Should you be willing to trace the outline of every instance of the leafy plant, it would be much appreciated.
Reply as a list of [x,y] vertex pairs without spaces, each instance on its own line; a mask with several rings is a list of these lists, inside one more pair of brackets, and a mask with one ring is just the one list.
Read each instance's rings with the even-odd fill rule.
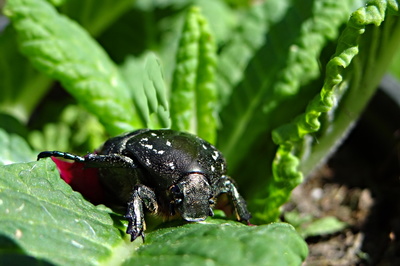
[[[147,264],[159,262],[166,264],[246,264],[263,265],[300,264],[308,254],[305,243],[289,224],[276,223],[280,214],[279,207],[289,199],[291,190],[338,145],[359,115],[373,93],[399,44],[398,5],[397,1],[347,1],[343,0],[269,1],[253,4],[237,1],[136,1],[79,1],[8,0],[3,12],[11,20],[0,36],[0,124],[1,162],[8,165],[0,167],[0,247],[3,261],[13,260],[63,264]],[[251,227],[219,217],[205,222],[180,226],[164,224],[158,229],[155,222],[144,244],[130,242],[124,232],[126,224],[121,215],[101,205],[95,207],[61,180],[51,160],[26,163],[35,160],[35,153],[28,147],[26,140],[36,150],[61,149],[83,153],[96,149],[108,136],[145,127],[154,128],[170,128],[192,132],[215,144],[227,158],[230,174],[237,181],[253,215],[252,223],[265,225]],[[69,93],[57,98],[57,93],[45,95],[59,88],[55,80]]]

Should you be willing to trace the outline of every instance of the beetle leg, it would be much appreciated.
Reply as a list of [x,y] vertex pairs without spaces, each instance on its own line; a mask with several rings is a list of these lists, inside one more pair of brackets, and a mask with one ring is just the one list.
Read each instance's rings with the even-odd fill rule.
[[90,168],[136,168],[136,165],[131,158],[123,155],[117,154],[102,155],[96,154],[89,154],[83,157],[69,153],[57,151],[45,151],[38,154],[37,159],[38,160],[42,158],[53,157],[59,157],[63,158],[77,162],[81,162],[85,164],[85,167]]
[[43,151],[38,154],[37,159],[38,160],[42,158],[53,157],[59,157],[75,161],[76,162],[84,162],[85,160],[85,158],[80,156],[64,152],[58,151]]
[[126,233],[131,235],[131,241],[134,241],[137,237],[141,236],[144,242],[144,235],[145,225],[144,216],[143,205],[152,212],[157,212],[158,205],[156,200],[156,196],[153,190],[144,185],[138,185],[134,187],[133,192],[130,199],[128,203],[127,213],[126,213],[125,217],[129,222],[128,227]]
[[247,208],[247,206],[246,202],[243,198],[239,193],[232,179],[228,176],[221,176],[223,177],[219,178],[216,184],[217,190],[217,196],[220,194],[224,193],[228,193],[228,194],[232,199],[234,207],[236,211],[237,217],[237,219],[241,221],[245,221],[249,222],[251,215]]

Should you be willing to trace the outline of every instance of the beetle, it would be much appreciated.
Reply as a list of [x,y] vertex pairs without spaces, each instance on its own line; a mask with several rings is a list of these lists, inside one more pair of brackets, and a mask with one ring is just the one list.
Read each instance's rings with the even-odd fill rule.
[[83,165],[85,169],[97,168],[100,183],[107,195],[115,200],[118,204],[127,206],[125,217],[128,221],[126,233],[131,235],[131,242],[140,236],[144,239],[145,222],[144,217],[144,208],[153,213],[169,216],[174,216],[178,214],[185,220],[190,222],[203,221],[209,216],[213,216],[213,208],[219,195],[225,193],[231,197],[238,221],[249,222],[251,215],[243,198],[239,193],[232,179],[226,175],[227,170],[225,158],[215,147],[206,141],[192,134],[167,129],[159,130],[142,129],[109,139],[98,152],[81,156],[59,151],[44,151],[38,154],[38,159],[49,157],[62,157]]

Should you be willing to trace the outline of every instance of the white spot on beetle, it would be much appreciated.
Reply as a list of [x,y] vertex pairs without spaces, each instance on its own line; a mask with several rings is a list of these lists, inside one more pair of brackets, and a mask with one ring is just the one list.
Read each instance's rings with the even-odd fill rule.
[[162,150],[153,149],[153,152],[157,154],[162,154],[166,151]]
[[150,158],[146,158],[146,163],[148,166],[152,164],[151,163],[149,159]]
[[151,133],[152,136],[157,136],[157,134],[155,133]]
[[214,151],[214,155],[213,153],[212,157],[215,161],[216,160],[218,159],[219,155],[218,151]]
[[171,147],[172,145],[172,143],[171,142],[167,140],[166,145]]
[[148,141],[148,138],[143,138],[139,141]]
[[207,150],[207,146],[203,144],[202,146],[204,150]]
[[215,170],[215,168],[212,164],[211,166],[211,171],[214,172]]
[[147,144],[142,144],[142,146],[148,149],[153,149],[153,145]]
[[171,167],[169,168],[173,170],[175,169],[175,166],[173,162],[169,162],[168,164],[167,162],[167,166]]

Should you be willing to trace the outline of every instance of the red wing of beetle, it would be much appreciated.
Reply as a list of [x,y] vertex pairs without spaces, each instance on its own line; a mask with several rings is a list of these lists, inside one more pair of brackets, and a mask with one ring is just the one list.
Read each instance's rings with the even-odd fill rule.
[[72,187],[72,189],[81,193],[84,197],[90,201],[95,204],[104,203],[105,200],[104,191],[100,183],[99,176],[97,168],[86,168],[84,163],[78,162],[69,162],[59,159],[55,157],[50,157],[56,165],[60,173],[61,178],[68,184]]

